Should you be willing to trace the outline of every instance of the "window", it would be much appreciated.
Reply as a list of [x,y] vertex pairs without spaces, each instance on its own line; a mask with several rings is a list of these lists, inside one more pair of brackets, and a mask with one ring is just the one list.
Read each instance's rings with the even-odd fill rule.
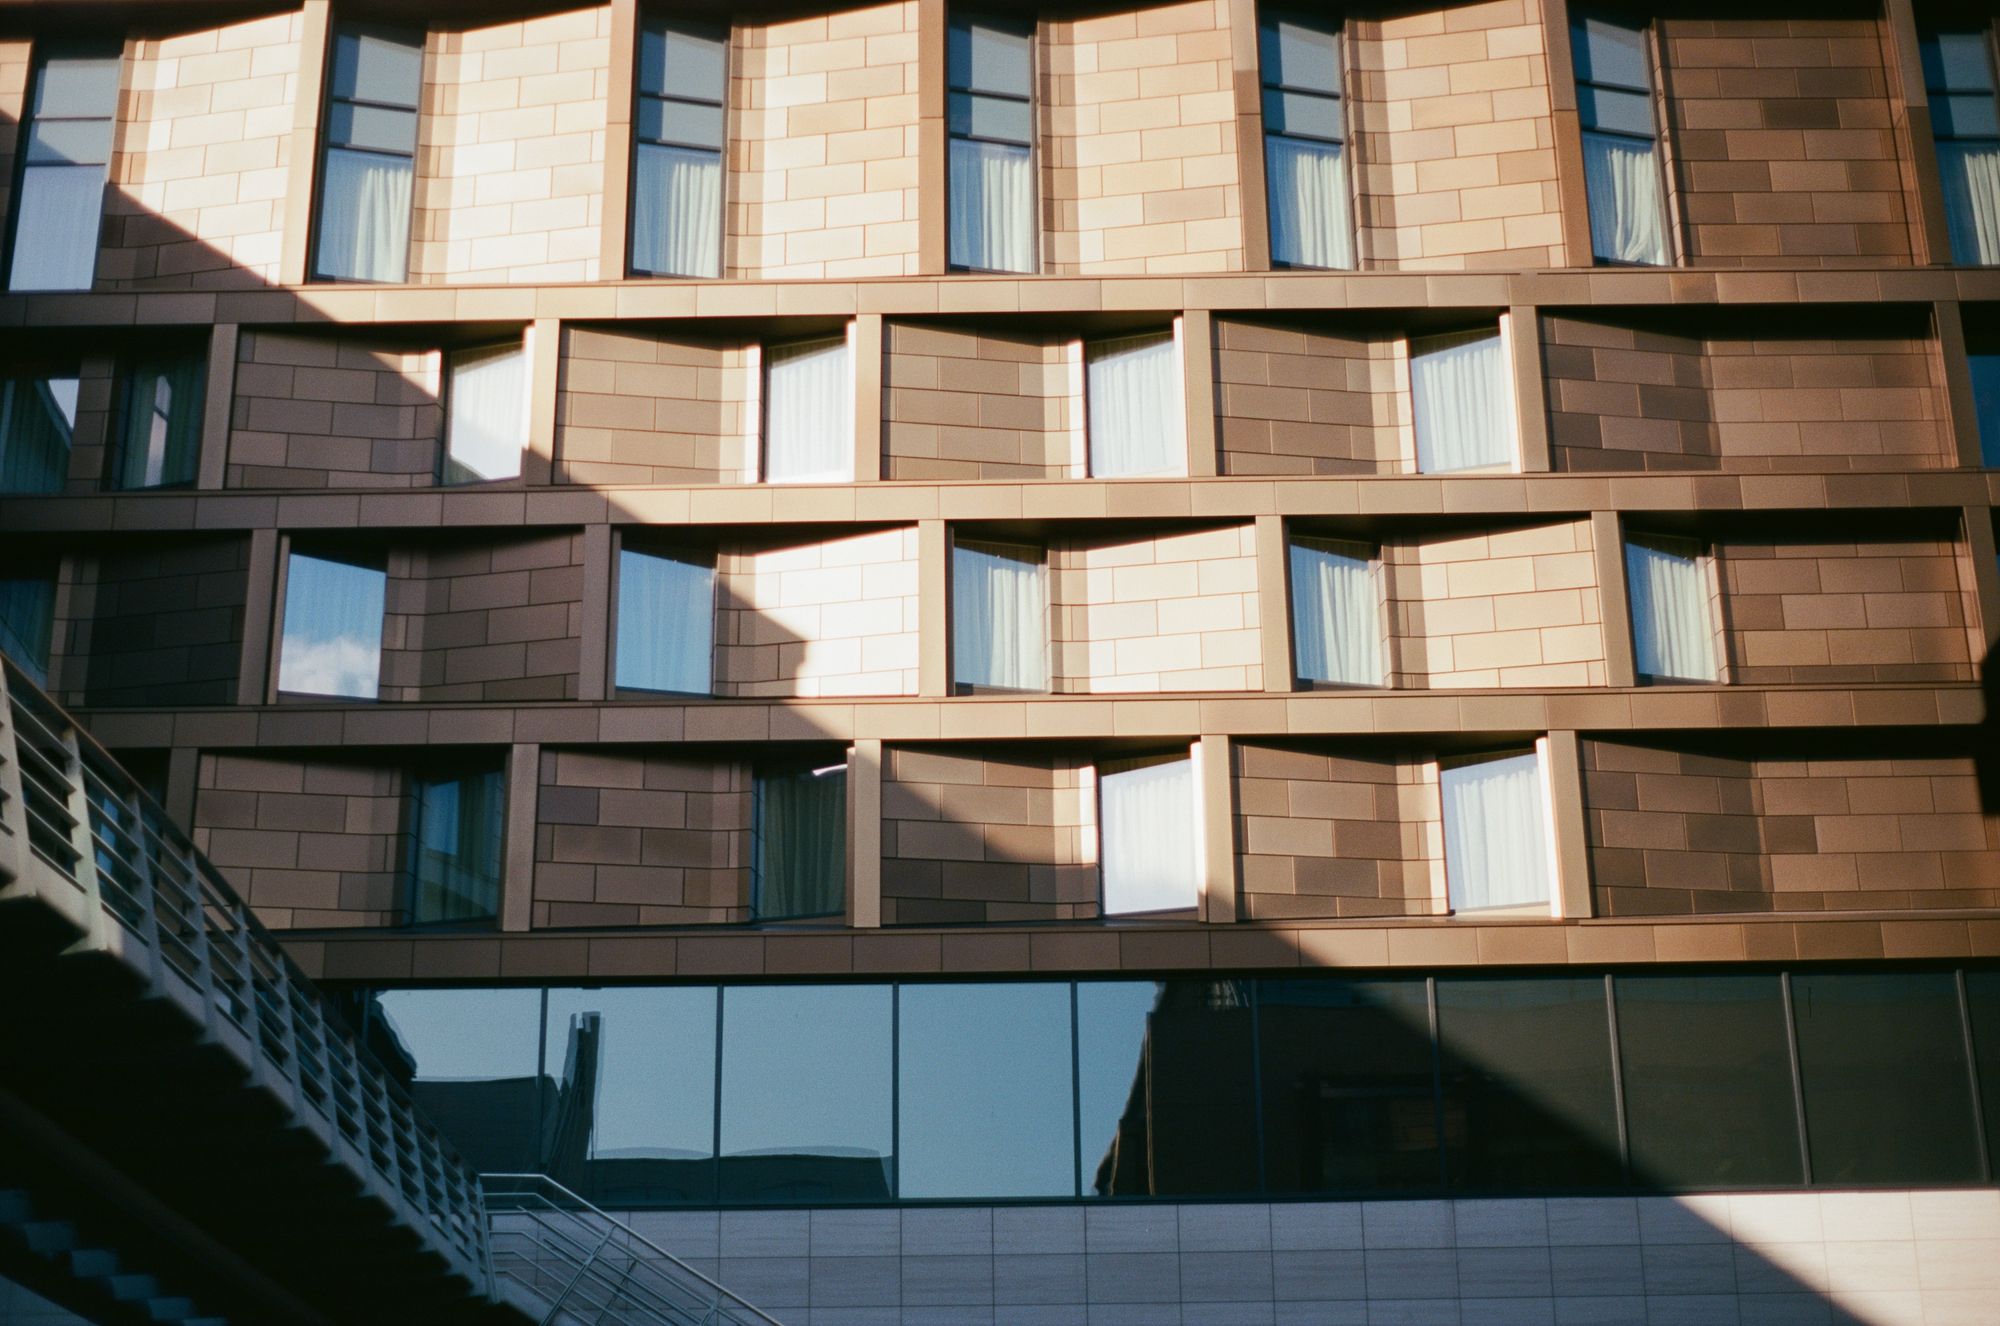
[[1572,22],[1572,50],[1576,68],[1586,184],[1593,253],[1598,260],[1613,263],[1663,265],[1669,261],[1658,134],[1654,114],[1646,27],[1600,16],[1580,16]]
[[407,277],[414,167],[423,61],[422,34],[356,25],[343,25],[336,30],[323,138],[315,275],[330,280],[401,282]]
[[505,781],[498,769],[415,779],[413,802],[410,919],[415,924],[492,920],[499,912],[502,846],[506,816]]
[[1371,686],[1384,685],[1380,596],[1372,550],[1362,545],[1301,537],[1292,541],[1289,555],[1295,673],[1302,681]]
[[443,482],[464,483],[520,477],[522,452],[527,444],[530,380],[526,339],[522,343],[450,351]]
[[37,59],[15,209],[8,287],[13,290],[88,290],[93,280],[117,107],[121,58],[116,52],[43,55]]
[[1177,338],[1169,331],[1091,342],[1086,348],[1086,382],[1089,473],[1096,477],[1186,474],[1185,418]]
[[763,478],[772,483],[852,481],[854,473],[854,386],[851,344],[845,336],[769,347],[765,350]]
[[615,683],[617,688],[701,695],[710,694],[714,617],[714,572],[711,564],[690,554],[622,548],[619,557]]
[[723,164],[727,36],[723,31],[650,21],[641,31],[631,210],[631,270],[638,274],[711,278],[720,276],[723,205]]
[[1292,15],[1266,15],[1260,26],[1259,45],[1271,253],[1274,265],[1346,269],[1354,266],[1347,173],[1344,153],[1345,131],[1340,37],[1338,28],[1321,19]]
[[1477,331],[1411,340],[1409,347],[1413,417],[1419,472],[1438,473],[1515,468],[1517,460],[1513,403],[1505,341],[1498,331]]
[[952,654],[955,680],[960,687],[1036,691],[1048,689],[1048,618],[1045,556],[1042,550],[959,541],[953,548],[952,612],[953,618]]
[[496,989],[410,989],[377,992],[369,1018],[379,1057],[386,1063],[410,1065],[410,1091],[416,1103],[453,1142],[467,1164],[479,1173],[545,1173],[538,1112],[545,1094],[540,1037],[542,991],[529,988]]
[[2000,468],[2000,353],[1975,353],[1968,355],[1982,461],[1987,467]]
[[0,379],[0,493],[43,493],[60,491],[67,477],[79,398],[80,380],[74,372],[50,374],[26,374]]
[[1995,84],[1988,32],[1983,30],[1928,33],[1920,44],[1953,260],[1966,265],[2000,265],[2000,112],[1996,111]]
[[1200,848],[1198,827],[1201,811],[1191,759],[1185,754],[1103,762],[1098,768],[1099,854],[1103,911],[1109,915],[1194,909],[1198,905]]
[[288,557],[278,685],[279,692],[374,700],[378,695],[387,573],[375,567],[294,552]]
[[1033,147],[1032,28],[998,20],[952,16],[948,32],[948,262],[955,267],[984,271],[1033,272],[1037,268]]
[[1706,561],[1698,544],[1688,539],[1648,538],[1626,540],[1626,566],[1637,673],[1648,680],[1714,682],[1718,675]]
[[843,763],[790,772],[763,772],[755,779],[752,846],[753,911],[758,921],[836,915],[845,909],[846,769]]
[[0,575],[0,650],[37,684],[46,687],[53,637],[56,578],[52,568],[42,572],[29,565],[34,559],[10,554]]
[[1551,904],[1553,848],[1542,761],[1536,752],[1473,759],[1445,765],[1440,770],[1444,844],[1449,901],[1454,912],[1534,906],[1545,909]]
[[135,359],[124,374],[122,407],[113,456],[112,486],[121,489],[140,489],[189,484],[195,480],[203,412],[205,357],[198,352],[143,356]]

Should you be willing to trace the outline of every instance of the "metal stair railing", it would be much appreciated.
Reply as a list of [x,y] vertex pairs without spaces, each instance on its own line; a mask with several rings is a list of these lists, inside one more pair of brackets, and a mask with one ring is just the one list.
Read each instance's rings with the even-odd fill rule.
[[495,1278],[516,1284],[543,1312],[541,1326],[780,1326],[771,1317],[547,1176],[536,1174],[486,1174],[479,1178],[489,1223],[488,1238]]

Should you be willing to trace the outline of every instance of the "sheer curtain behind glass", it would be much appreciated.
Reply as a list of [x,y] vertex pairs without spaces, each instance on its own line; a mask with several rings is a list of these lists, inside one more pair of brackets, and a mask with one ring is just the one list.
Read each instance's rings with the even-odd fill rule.
[[1198,903],[1197,817],[1192,760],[1184,756],[1161,760],[1105,762],[1099,766],[1099,858],[1104,913],[1108,915],[1194,908]]
[[91,287],[96,262],[109,158],[112,151],[121,59],[114,50],[101,53],[46,56],[37,63],[20,172],[9,288],[19,290],[84,290]]
[[289,693],[322,695],[374,700],[378,695],[386,580],[382,570],[293,552],[288,560],[284,618],[280,650],[278,690]]
[[854,427],[853,366],[848,341],[845,337],[765,348],[764,479],[772,483],[852,481],[854,458]]
[[620,688],[692,694],[710,693],[714,613],[714,574],[710,565],[686,557],[628,549],[620,550],[615,685]]
[[1301,680],[1372,686],[1383,685],[1382,632],[1379,597],[1370,551],[1363,546],[1300,538],[1290,544],[1290,569],[1296,673]]
[[2000,265],[2000,109],[1996,109],[1995,82],[1987,29],[1927,34],[1920,44],[1953,259],[1964,265]]
[[816,770],[760,775],[756,781],[753,868],[756,917],[761,920],[834,914],[843,910],[845,894],[846,767],[834,766]]
[[1176,339],[1171,332],[1147,334],[1091,343],[1087,348],[1087,402],[1089,469],[1094,478],[1186,473],[1185,414],[1179,374]]
[[1480,331],[1414,340],[1410,344],[1410,365],[1418,470],[1431,473],[1512,467],[1515,459],[1514,411],[1502,338],[1497,332]]
[[1547,814],[1538,755],[1531,752],[1445,767],[1440,770],[1448,890],[1452,909],[1462,911],[1549,903],[1551,896],[1552,869],[1548,851]]
[[194,480],[200,434],[205,363],[200,355],[189,353],[139,361],[128,371],[117,458],[116,483],[119,488],[137,489],[190,483]]
[[1334,24],[1298,15],[1266,15],[1259,27],[1259,51],[1272,260],[1279,265],[1345,269],[1353,266],[1353,240],[1344,152],[1345,126],[1339,32]]
[[1626,562],[1637,670],[1642,676],[1665,680],[1714,681],[1718,677],[1705,564],[1695,543],[1679,540],[1627,541]]
[[527,440],[529,376],[528,357],[523,344],[452,351],[450,358],[445,474],[448,484],[519,477],[522,456]]
[[77,377],[24,375],[0,381],[0,493],[46,493],[60,491],[68,475],[80,381]]
[[1033,151],[1032,28],[979,18],[953,15],[947,32],[948,114],[948,260],[951,266],[976,270],[1030,272],[1037,268]]
[[953,548],[953,658],[955,679],[960,685],[1036,691],[1047,689],[1047,610],[1044,554],[1040,550],[960,542]]
[[498,771],[489,771],[420,781],[417,786],[410,914],[416,924],[486,920],[497,916],[505,809],[504,780]]
[[1609,262],[1660,265],[1668,262],[1666,222],[1651,84],[1651,63],[1645,28],[1621,20],[1585,15],[1572,24],[1572,47],[1576,64],[1586,187],[1594,256]]
[[639,93],[631,209],[632,235],[631,269],[638,273],[717,278],[721,269],[724,110],[726,34],[678,24],[648,24],[640,34]]

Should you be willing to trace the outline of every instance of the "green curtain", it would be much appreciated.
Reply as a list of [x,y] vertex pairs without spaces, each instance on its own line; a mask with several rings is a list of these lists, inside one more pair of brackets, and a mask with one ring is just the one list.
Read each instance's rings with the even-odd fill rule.
[[0,650],[40,685],[47,685],[47,669],[52,641],[55,580],[52,575],[0,577]]
[[141,359],[128,372],[114,483],[119,489],[137,489],[193,483],[195,476],[203,400],[205,366],[202,357],[188,352]]
[[809,771],[760,775],[756,781],[753,868],[755,915],[763,920],[824,915],[841,912],[844,906],[846,793],[844,767],[818,774]]
[[415,792],[415,818],[410,916],[414,924],[487,920],[498,915],[505,806],[504,780],[499,770],[419,780]]
[[60,491],[68,474],[78,379],[22,376],[0,382],[0,493],[43,493]]

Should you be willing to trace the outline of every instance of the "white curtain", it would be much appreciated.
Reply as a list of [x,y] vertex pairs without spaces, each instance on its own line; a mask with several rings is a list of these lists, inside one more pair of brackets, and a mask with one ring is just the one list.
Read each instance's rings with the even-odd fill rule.
[[104,200],[107,166],[101,165],[31,165],[23,170],[9,288],[16,290],[87,290],[92,286]]
[[322,276],[361,281],[401,282],[407,277],[413,163],[410,159],[373,153],[332,149],[326,153],[316,267]]
[[1939,142],[1936,146],[1943,188],[1953,260],[1965,265],[2000,265],[2000,144]]
[[1443,768],[1440,775],[1448,888],[1452,908],[1459,911],[1547,903],[1551,896],[1551,865],[1548,848],[1547,815],[1538,756],[1532,752]]
[[847,339],[841,338],[765,348],[765,395],[764,480],[775,483],[853,480],[854,442],[853,369]]
[[385,572],[372,568],[295,553],[289,557],[278,687],[283,692],[374,700],[378,697],[386,582]]
[[626,549],[620,554],[615,679],[619,688],[692,694],[710,694],[714,617],[714,573],[710,566],[676,557]]
[[959,543],[953,549],[953,655],[955,679],[960,684],[1024,690],[1047,690],[1047,609],[1043,555],[1037,550]]
[[1684,549],[1627,542],[1626,565],[1638,672],[1649,678],[1712,681],[1718,677],[1706,579],[1701,559],[1691,544]]
[[1594,255],[1604,260],[1662,266],[1668,262],[1660,179],[1655,145],[1633,139],[1588,133],[1583,136],[1587,194]]
[[1099,857],[1104,911],[1108,915],[1194,908],[1198,901],[1196,807],[1191,758],[1179,758],[1131,767],[1101,766],[1099,781]]
[[1265,157],[1273,259],[1281,263],[1319,268],[1341,269],[1354,267],[1347,178],[1342,146],[1268,134]]
[[637,179],[634,187],[632,268],[636,271],[688,277],[716,277],[720,276],[722,173],[720,155],[642,142],[637,151]]
[[950,141],[948,190],[949,260],[953,265],[980,270],[1032,273],[1038,267],[1035,240],[1032,156],[1026,147],[955,138]]
[[845,855],[846,783],[844,766],[757,778],[754,870],[756,887],[755,910],[759,920],[824,915],[842,911],[845,897]]
[[521,455],[527,441],[529,405],[528,357],[523,344],[453,351],[451,355],[447,427],[448,482],[468,482],[518,477],[521,472]]
[[1186,473],[1185,416],[1174,335],[1167,331],[1098,342],[1087,347],[1087,402],[1089,466],[1093,478]]
[[1509,467],[1515,457],[1513,406],[1507,380],[1508,367],[1498,331],[1447,335],[1410,343],[1410,370],[1419,471],[1430,473]]
[[1296,674],[1303,680],[1374,686],[1383,685],[1380,607],[1371,560],[1365,548],[1300,539],[1291,544],[1290,561]]

